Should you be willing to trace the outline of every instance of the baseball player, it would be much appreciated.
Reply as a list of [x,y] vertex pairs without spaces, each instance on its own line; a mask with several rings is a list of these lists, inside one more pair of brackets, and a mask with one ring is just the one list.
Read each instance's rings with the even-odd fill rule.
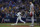
[[17,15],[17,19],[16,24],[18,23],[18,19],[19,20],[25,24],[25,23],[21,18],[21,12],[18,12]]
[[19,20],[25,24],[25,23],[21,18],[21,12],[19,12],[15,15],[17,15],[17,19],[15,24],[11,24],[13,25],[17,25],[17,24]]
[[30,4],[30,13],[32,24],[31,26],[34,26],[34,5],[31,1]]

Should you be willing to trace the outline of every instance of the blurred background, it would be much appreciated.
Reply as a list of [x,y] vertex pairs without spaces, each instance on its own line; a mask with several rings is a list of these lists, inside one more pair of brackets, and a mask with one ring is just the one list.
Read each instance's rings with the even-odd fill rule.
[[[16,17],[17,19],[16,13],[20,10],[24,12],[25,13],[21,13],[25,15],[22,15],[22,19],[27,22],[31,22],[31,18],[29,13],[30,11],[30,6],[29,2],[32,1],[34,5],[34,20],[37,24],[38,23],[40,22],[40,0],[0,0],[0,23],[4,23],[2,22],[7,23],[11,23],[16,22]],[[19,20],[19,22],[20,22],[20,21]]]

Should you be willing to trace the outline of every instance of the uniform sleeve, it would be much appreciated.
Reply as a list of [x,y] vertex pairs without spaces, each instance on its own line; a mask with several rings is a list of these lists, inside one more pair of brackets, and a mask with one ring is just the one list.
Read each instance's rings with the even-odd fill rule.
[[34,7],[33,3],[32,6],[33,7]]

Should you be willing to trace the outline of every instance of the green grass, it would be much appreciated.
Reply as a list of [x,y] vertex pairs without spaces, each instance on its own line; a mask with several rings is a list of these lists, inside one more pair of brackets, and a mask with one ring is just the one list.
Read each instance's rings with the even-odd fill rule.
[[36,27],[40,27],[40,26],[36,25],[38,26],[33,26]]
[[[13,26],[7,26],[15,23],[0,23],[0,27],[11,27]],[[27,24],[19,23],[16,25],[31,25],[31,23],[25,23]],[[40,27],[40,26],[34,26],[36,27]],[[36,24],[36,23],[35,22],[35,24]],[[6,26],[4,26],[4,25],[5,25]]]

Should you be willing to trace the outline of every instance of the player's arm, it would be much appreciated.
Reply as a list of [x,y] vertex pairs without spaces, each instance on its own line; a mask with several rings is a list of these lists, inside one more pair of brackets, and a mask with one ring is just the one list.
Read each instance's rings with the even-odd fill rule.
[[34,8],[32,6],[32,12]]
[[34,9],[32,4],[32,6],[32,12]]
[[15,15],[18,16],[18,14]]

